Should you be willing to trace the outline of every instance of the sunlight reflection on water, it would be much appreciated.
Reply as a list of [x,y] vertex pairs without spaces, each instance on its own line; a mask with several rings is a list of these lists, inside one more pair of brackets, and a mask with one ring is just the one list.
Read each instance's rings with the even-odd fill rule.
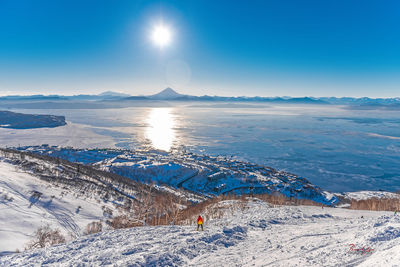
[[[329,105],[283,105],[239,103],[180,103],[138,102],[138,106],[120,109],[88,109],[83,112],[79,109],[53,109],[51,115],[67,116],[68,126],[45,129],[20,130],[0,129],[0,145],[7,146],[45,144],[91,148],[100,147],[105,148],[115,146],[119,148],[138,149],[158,149],[170,152],[181,151],[229,156],[291,172],[304,177],[324,189],[336,192],[380,189],[394,191],[400,189],[400,138],[400,110],[389,111],[380,109],[363,111],[348,109],[341,106]],[[21,113],[48,114],[50,110],[31,110],[15,109]]]
[[175,121],[172,114],[172,108],[152,108],[149,113],[147,120],[148,126],[146,130],[146,136],[151,142],[153,147],[157,149],[168,151],[170,150],[176,138],[175,130],[174,129],[175,125]]

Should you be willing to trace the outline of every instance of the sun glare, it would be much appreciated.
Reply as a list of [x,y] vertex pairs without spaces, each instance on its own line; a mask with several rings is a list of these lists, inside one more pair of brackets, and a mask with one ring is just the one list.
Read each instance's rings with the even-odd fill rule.
[[161,47],[163,47],[169,44],[170,44],[172,38],[171,30],[167,27],[163,25],[159,25],[153,29],[152,38],[153,42],[157,45]]
[[149,114],[147,122],[149,127],[147,129],[147,137],[151,142],[153,147],[157,149],[168,151],[170,150],[172,146],[175,139],[175,130],[174,132],[175,123],[173,117],[171,108],[153,108]]

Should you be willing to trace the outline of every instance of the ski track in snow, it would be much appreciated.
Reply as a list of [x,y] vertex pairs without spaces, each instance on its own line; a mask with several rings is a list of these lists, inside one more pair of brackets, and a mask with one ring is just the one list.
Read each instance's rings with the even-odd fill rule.
[[[173,226],[139,227],[105,232],[79,238],[72,242],[54,247],[0,257],[0,266],[181,266],[359,266],[397,266],[400,262],[400,216],[395,216],[390,212],[381,212],[361,211],[338,208],[324,208],[308,206],[279,206],[273,207],[261,201],[250,202],[245,209],[236,207],[237,201],[226,201],[218,204],[226,208],[223,218],[206,220],[205,231],[196,231],[196,226]],[[350,250],[350,244],[355,244],[355,248],[372,248],[374,252],[361,254]]]
[[[39,200],[33,204],[44,212],[42,213],[48,213],[54,216],[61,225],[66,229],[76,234],[76,235],[80,235],[80,227],[71,219],[72,215],[69,210],[66,209],[59,205],[51,207],[52,203],[43,202]],[[7,188],[12,195],[17,195],[26,200],[26,202],[30,202],[30,198],[27,196],[20,193],[21,190],[16,189],[7,183],[0,180],[0,184]],[[18,209],[22,213],[27,213],[22,209],[13,203],[13,209]]]
[[[48,224],[53,228],[57,228],[61,230],[62,234],[69,238],[69,236],[80,236],[87,224],[93,221],[105,219],[102,207],[104,205],[108,207],[110,203],[98,202],[94,199],[75,195],[74,191],[70,191],[53,185],[41,180],[29,173],[19,171],[15,166],[1,160],[0,157],[0,255],[2,255],[13,252],[17,249],[22,250],[31,239],[35,231],[40,227]],[[41,192],[41,196],[38,199],[33,197],[33,191]],[[81,207],[79,213],[76,212],[77,207]]]
[[48,209],[47,211],[54,216],[57,220],[63,227],[78,236],[80,235],[80,231],[81,231],[80,227],[71,219],[72,215],[70,212],[62,207],[57,207],[57,209]]

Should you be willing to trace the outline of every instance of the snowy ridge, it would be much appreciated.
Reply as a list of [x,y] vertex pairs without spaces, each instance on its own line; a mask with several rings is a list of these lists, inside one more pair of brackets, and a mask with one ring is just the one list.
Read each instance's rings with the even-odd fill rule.
[[271,206],[264,202],[255,199],[244,205],[237,201],[225,201],[217,204],[224,212],[222,218],[205,220],[205,232],[197,232],[194,225],[181,226],[138,227],[130,229],[110,231],[79,238],[71,243],[45,249],[0,257],[0,266],[34,266],[46,264],[60,266],[123,266],[127,265],[134,266],[396,266],[400,261],[400,250],[399,239],[400,217],[388,212],[357,211],[338,208],[324,208],[309,206]]
[[19,147],[19,150],[61,158],[73,162],[79,162],[83,164],[88,164],[102,170],[107,171],[138,181],[146,183],[154,182],[160,185],[167,185],[174,188],[182,188],[211,197],[216,195],[229,193],[244,194],[253,194],[279,192],[290,198],[309,199],[327,205],[335,205],[338,201],[337,197],[312,184],[304,178],[268,167],[222,157],[213,157],[205,155],[198,155],[191,153],[163,153],[155,151],[136,151],[109,149],[78,149],[44,146]]

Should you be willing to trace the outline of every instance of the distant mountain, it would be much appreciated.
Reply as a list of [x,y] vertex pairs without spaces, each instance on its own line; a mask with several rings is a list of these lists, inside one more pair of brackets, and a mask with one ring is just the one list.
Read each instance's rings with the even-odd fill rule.
[[186,95],[180,94],[175,91],[171,88],[167,87],[169,88],[167,88],[156,94],[147,97],[150,99],[155,99],[166,100],[177,99],[183,97],[187,96]]
[[400,104],[400,99],[399,97],[391,98],[375,98],[363,97],[359,98],[347,97],[343,97],[339,98],[335,97],[321,97],[320,100],[328,102],[332,104],[343,105],[385,105]]
[[12,100],[10,101],[17,100],[27,100],[32,101],[51,100],[66,100],[69,98],[65,96],[55,95],[14,95],[10,95],[8,96],[4,96],[0,97],[0,100]]
[[76,100],[111,100],[120,99],[128,97],[130,97],[130,95],[128,94],[117,92],[110,91],[106,91],[97,95],[88,95],[82,94],[80,95],[68,96],[69,99]]
[[110,91],[107,91],[97,95],[82,94],[69,96],[59,95],[16,95],[4,96],[0,97],[0,101],[55,101],[76,100],[80,101],[93,100],[108,100],[126,98],[131,96],[128,94]]
[[108,96],[115,97],[130,97],[131,95],[123,93],[111,91],[108,91],[104,92],[98,95],[98,96],[103,97],[110,97]]
[[400,97],[392,98],[374,98],[364,97],[360,98],[348,97],[291,97],[287,96],[279,97],[267,97],[257,96],[253,97],[241,96],[234,97],[220,96],[196,96],[177,93],[174,89],[168,87],[157,94],[144,96],[144,95],[133,96],[123,93],[111,91],[107,91],[97,95],[93,95],[83,94],[70,96],[56,95],[42,95],[20,96],[17,95],[0,97],[0,103],[9,107],[8,103],[13,103],[13,107],[19,103],[22,103],[20,109],[28,105],[36,104],[40,106],[39,102],[48,101],[52,101],[56,106],[63,101],[67,104],[70,103],[68,100],[79,102],[84,105],[90,101],[92,101],[91,105],[95,105],[94,108],[97,108],[98,102],[106,103],[112,107],[128,105],[129,101],[135,100],[136,101],[160,100],[175,101],[207,101],[230,102],[261,102],[287,104],[323,104],[348,105],[356,108],[359,107],[363,109],[374,108],[380,107],[386,109],[398,109],[400,104]]
[[167,88],[156,94],[148,96],[132,96],[123,99],[126,100],[162,100],[185,101],[212,101],[249,102],[270,102],[279,103],[316,104],[327,104],[329,103],[320,99],[308,97],[295,98],[285,97],[286,98],[278,97],[247,97],[243,96],[237,97],[208,96],[208,95],[201,96],[197,96],[181,94],[177,92],[171,88]]

